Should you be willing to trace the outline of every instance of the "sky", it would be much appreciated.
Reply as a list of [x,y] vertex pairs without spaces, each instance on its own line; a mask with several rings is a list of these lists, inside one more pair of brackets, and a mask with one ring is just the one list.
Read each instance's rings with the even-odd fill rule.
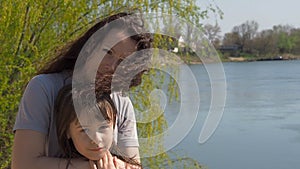
[[223,11],[224,15],[222,20],[218,17],[211,13],[209,19],[204,21],[204,23],[209,23],[214,25],[217,21],[220,27],[221,27],[222,35],[225,33],[230,32],[234,26],[240,25],[248,20],[250,21],[252,20],[256,21],[259,25],[259,31],[267,29],[272,29],[273,25],[278,25],[280,24],[285,25],[287,24],[300,29],[300,0],[197,0],[198,5],[202,6],[206,6],[210,3],[215,4]]

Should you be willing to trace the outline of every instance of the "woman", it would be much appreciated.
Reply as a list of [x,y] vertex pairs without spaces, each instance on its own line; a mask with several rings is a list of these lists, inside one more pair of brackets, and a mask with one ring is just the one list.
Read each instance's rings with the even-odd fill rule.
[[[79,62],[79,70],[76,74],[83,78],[82,80],[88,84],[95,82],[96,91],[102,91],[111,92],[111,83],[113,74],[117,67],[123,60],[134,52],[149,48],[151,40],[149,34],[141,33],[143,29],[143,25],[137,22],[136,17],[127,17],[132,15],[125,13],[120,13],[104,19],[92,27],[84,34],[76,40],[65,47],[61,51],[52,62],[51,62],[40,71],[37,76],[33,77],[28,84],[21,100],[14,128],[15,135],[12,156],[12,169],[24,168],[37,169],[41,168],[45,169],[49,168],[53,169],[64,168],[68,162],[66,159],[60,159],[55,157],[62,152],[59,147],[56,135],[55,121],[53,116],[54,108],[54,103],[59,90],[64,86],[71,83],[73,79],[75,64],[85,44],[99,30],[104,29],[106,33],[101,35],[100,41],[96,41],[98,44],[96,53],[106,52],[99,66],[96,63],[97,57],[90,57],[87,55],[83,55],[84,62]],[[135,119],[133,107],[129,97],[121,95],[120,93],[113,92],[111,96],[117,108],[118,115],[114,132],[116,142],[118,146],[125,155],[139,157],[137,136]],[[91,168],[89,163],[81,159],[73,158],[72,163],[78,168]],[[140,85],[142,72],[138,72],[136,76],[130,81],[130,87]],[[120,21],[121,25],[118,25],[112,28],[107,25],[115,21]],[[120,39],[118,44],[112,44],[112,48],[108,47],[112,41],[116,39]],[[133,68],[138,65],[131,65],[127,70],[137,70]],[[96,71],[95,75],[90,75]]]

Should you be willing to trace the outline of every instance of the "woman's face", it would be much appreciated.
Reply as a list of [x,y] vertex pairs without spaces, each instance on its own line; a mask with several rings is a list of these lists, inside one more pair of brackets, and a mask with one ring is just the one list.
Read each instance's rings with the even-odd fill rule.
[[[130,38],[125,39],[124,38],[126,34],[123,32],[121,33],[117,31],[119,30],[113,29],[107,35],[101,43],[100,47],[99,48],[99,52],[95,53],[93,56],[89,56],[86,61],[84,68],[85,79],[87,77],[89,81],[93,83],[95,81],[96,73],[97,71],[97,76],[112,75],[122,60],[133,53],[137,50],[136,45],[136,41]],[[123,41],[118,39],[124,39]],[[115,42],[119,42],[116,45]],[[102,58],[101,62],[99,62],[101,58]]]
[[109,123],[105,120],[101,122],[96,120],[93,122],[87,125],[81,125],[78,120],[76,120],[71,123],[69,128],[68,137],[71,138],[75,147],[80,154],[91,160],[98,160],[102,158],[107,150],[111,147],[113,139],[113,127],[112,123]]

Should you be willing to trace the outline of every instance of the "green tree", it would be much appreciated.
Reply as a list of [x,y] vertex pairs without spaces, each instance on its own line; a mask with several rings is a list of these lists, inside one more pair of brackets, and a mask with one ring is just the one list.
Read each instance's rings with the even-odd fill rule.
[[292,49],[295,45],[294,38],[288,35],[289,34],[285,32],[281,32],[280,34],[279,32],[278,39],[278,43],[277,45],[280,53],[282,54],[286,53],[290,53]]
[[299,55],[300,53],[300,29],[298,28],[296,28],[292,30],[290,36],[294,38],[294,41],[295,45],[293,47],[291,52],[296,55]]
[[286,53],[290,53],[295,46],[296,45],[295,41],[295,37],[291,36],[291,33],[293,29],[293,27],[289,25],[276,25],[272,27],[274,28],[273,29],[274,35],[276,37],[277,47],[278,51],[279,49],[279,53],[283,54]]

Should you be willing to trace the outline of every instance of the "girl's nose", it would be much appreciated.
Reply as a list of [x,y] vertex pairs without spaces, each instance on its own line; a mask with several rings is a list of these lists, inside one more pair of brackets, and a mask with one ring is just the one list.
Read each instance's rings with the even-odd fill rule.
[[98,145],[101,141],[102,143],[102,139],[100,134],[96,132],[97,133],[94,133],[91,137],[91,143],[94,144]]

